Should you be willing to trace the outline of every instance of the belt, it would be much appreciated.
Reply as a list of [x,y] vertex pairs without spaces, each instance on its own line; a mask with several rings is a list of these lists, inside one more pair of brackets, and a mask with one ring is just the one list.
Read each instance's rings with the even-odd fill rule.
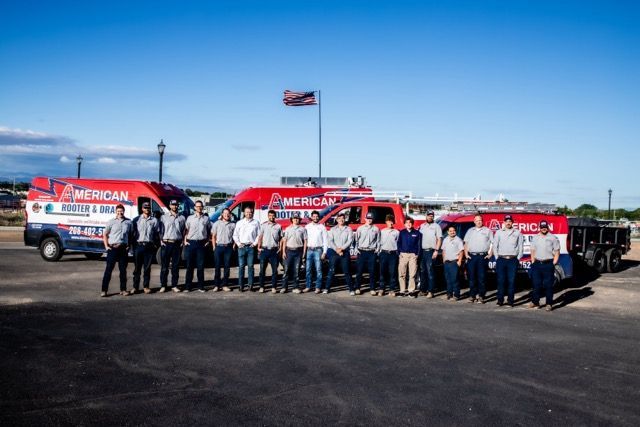
[[450,263],[457,262],[457,260],[445,260],[444,263]]
[[203,242],[207,241],[207,239],[187,239],[188,242]]
[[539,259],[534,262],[539,263],[540,263],[544,264],[553,262],[553,259],[550,259],[540,260]]
[[297,251],[302,250],[302,247],[291,247],[287,246],[286,249],[287,250],[293,251]]
[[117,244],[110,244],[109,247],[113,249],[117,249],[122,247],[126,247],[126,244],[124,243],[119,243]]
[[363,252],[373,252],[374,250],[375,249],[370,249],[358,248],[358,251]]
[[487,252],[469,252],[470,255],[477,256],[485,256],[489,253]]
[[262,249],[270,250],[274,250],[278,248],[276,247],[262,247]]
[[515,256],[498,256],[498,258],[507,259],[513,259],[517,257]]
[[224,244],[216,243],[216,246],[225,247],[231,246],[232,244],[233,243],[228,243]]
[[397,252],[397,250],[381,250],[381,253],[394,254],[398,253]]
[[319,246],[317,247],[309,247],[308,245],[307,250],[320,250],[324,248]]
[[164,239],[163,242],[166,243],[175,243],[179,241],[177,240],[176,240]]
[[139,245],[140,245],[144,246],[152,244],[154,242],[142,242],[138,241],[140,242],[135,242]]
[[432,248],[423,248],[422,250],[426,252],[433,251],[436,249]]

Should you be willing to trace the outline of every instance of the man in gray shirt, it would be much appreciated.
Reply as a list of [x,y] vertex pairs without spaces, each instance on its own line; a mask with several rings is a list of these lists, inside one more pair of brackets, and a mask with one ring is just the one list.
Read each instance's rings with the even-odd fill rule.
[[137,217],[133,220],[134,236],[134,260],[133,287],[131,294],[139,293],[141,271],[144,270],[143,275],[143,286],[145,295],[151,293],[150,284],[151,264],[156,255],[159,227],[157,219],[151,215],[151,207],[149,202],[144,202],[142,206],[142,214]]
[[497,306],[503,306],[504,302],[505,281],[508,284],[507,307],[513,307],[515,294],[515,282],[519,260],[522,256],[523,250],[523,237],[519,230],[513,227],[513,217],[507,213],[504,218],[504,228],[496,231],[493,241],[493,250],[496,260],[497,301]]
[[468,301],[470,303],[476,302],[484,304],[486,292],[485,279],[488,266],[488,261],[491,256],[491,247],[493,239],[493,233],[490,229],[483,225],[483,217],[477,214],[474,218],[474,227],[468,230],[464,237],[465,249],[465,255],[467,262],[467,271],[469,283],[469,289],[470,297]]
[[377,226],[373,225],[373,214],[370,212],[366,214],[366,223],[360,226],[357,230],[355,235],[356,247],[358,251],[357,264],[357,268],[355,292],[350,292],[350,295],[358,295],[361,293],[360,288],[365,267],[369,275],[370,287],[371,292],[375,289],[375,271],[376,253],[378,252],[380,243],[380,231]]
[[385,291],[386,283],[388,283],[388,296],[395,297],[396,293],[398,276],[398,262],[399,258],[398,251],[398,245],[399,231],[394,228],[395,220],[395,216],[388,214],[385,219],[386,228],[381,230],[380,239],[379,259],[380,267],[380,284],[377,296],[383,296]]
[[528,306],[530,308],[540,308],[540,293],[543,287],[545,291],[546,311],[551,311],[553,308],[553,288],[555,281],[555,266],[558,262],[560,254],[560,241],[556,236],[549,232],[549,226],[547,220],[542,220],[539,225],[540,232],[531,240],[531,277],[533,286],[532,301]]
[[[215,285],[212,291],[218,291],[221,286],[223,291],[230,292],[229,282],[231,259],[234,249],[233,234],[235,230],[235,223],[231,219],[231,213],[228,208],[224,208],[220,216],[220,219],[214,223],[211,232],[211,243],[214,250],[215,266],[214,281]],[[224,268],[223,277],[221,281],[221,269]]]
[[120,204],[116,206],[116,218],[109,220],[103,231],[103,242],[106,253],[106,264],[102,282],[101,293],[101,297],[106,297],[113,270],[117,262],[119,268],[120,290],[120,295],[126,296],[130,294],[126,291],[128,256],[128,248],[133,234],[131,221],[124,216],[125,207]]
[[351,256],[350,249],[353,242],[353,231],[349,226],[345,225],[345,213],[339,213],[336,218],[337,224],[330,229],[328,233],[328,244],[329,248],[327,253],[329,261],[329,269],[325,283],[325,287],[322,293],[329,294],[337,264],[340,264],[341,269],[344,274],[346,285],[349,292],[354,292],[351,278],[350,265]]
[[448,236],[443,239],[442,246],[442,254],[444,266],[444,273],[447,286],[447,300],[451,300],[456,301],[460,299],[460,290],[458,276],[464,253],[464,245],[462,240],[457,236],[455,225],[451,224],[447,226],[447,232]]
[[281,251],[282,230],[280,225],[275,222],[276,216],[275,210],[268,210],[268,220],[261,224],[257,245],[260,264],[259,281],[259,292],[262,293],[265,291],[264,285],[266,272],[266,266],[268,262],[271,267],[271,279],[272,287],[271,292],[276,293],[279,259],[279,255]]
[[284,273],[280,293],[286,293],[288,288],[288,277],[290,276],[293,283],[293,293],[301,293],[298,287],[299,273],[299,266],[302,258],[306,255],[307,235],[306,229],[300,225],[300,213],[294,212],[291,219],[292,225],[286,228],[281,244],[282,248],[284,267]]
[[203,202],[199,200],[195,202],[195,213],[188,217],[185,224],[185,235],[184,242],[186,253],[186,266],[185,291],[190,293],[192,285],[194,266],[197,270],[198,292],[206,292],[204,288],[204,267],[206,252],[209,245],[209,238],[211,226],[210,221],[208,216],[203,214]]
[[182,245],[184,237],[185,224],[186,220],[184,216],[179,214],[178,209],[179,206],[177,200],[171,200],[169,204],[170,211],[162,216],[160,223],[161,247],[161,267],[160,278],[161,284],[160,293],[166,292],[168,282],[169,268],[171,268],[171,287],[174,292],[181,292],[178,287],[179,275],[179,268],[182,252]]
[[422,235],[422,250],[420,256],[420,295],[427,296],[427,298],[433,298],[433,294],[436,286],[435,281],[435,276],[433,268],[433,260],[436,259],[442,242],[442,231],[440,226],[434,222],[434,211],[428,211],[426,217],[426,222],[421,225],[419,230]]

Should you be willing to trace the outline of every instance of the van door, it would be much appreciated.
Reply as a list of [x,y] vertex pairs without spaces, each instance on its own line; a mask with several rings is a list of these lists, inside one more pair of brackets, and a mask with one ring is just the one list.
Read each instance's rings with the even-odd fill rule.
[[243,201],[239,203],[231,210],[231,214],[234,221],[238,221],[244,217],[243,213],[245,208],[249,207],[253,209],[255,214],[255,201]]

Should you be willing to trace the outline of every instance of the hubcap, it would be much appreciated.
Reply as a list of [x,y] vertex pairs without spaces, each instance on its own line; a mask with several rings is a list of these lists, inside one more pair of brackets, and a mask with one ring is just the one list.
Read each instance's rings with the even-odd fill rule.
[[47,243],[44,248],[44,252],[47,257],[53,257],[56,251],[56,249],[55,244],[51,243]]

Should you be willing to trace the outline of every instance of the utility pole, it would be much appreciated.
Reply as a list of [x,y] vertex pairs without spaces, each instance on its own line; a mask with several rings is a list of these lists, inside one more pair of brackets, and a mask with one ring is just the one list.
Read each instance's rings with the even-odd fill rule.
[[611,212],[611,201],[612,191],[611,187],[608,191],[608,218],[611,219],[612,219]]

